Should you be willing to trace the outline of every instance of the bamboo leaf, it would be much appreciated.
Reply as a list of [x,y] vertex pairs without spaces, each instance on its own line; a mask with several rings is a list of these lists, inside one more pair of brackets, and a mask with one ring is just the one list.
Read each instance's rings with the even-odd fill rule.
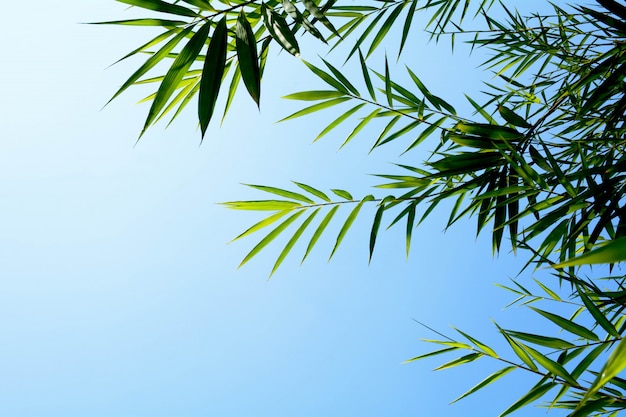
[[563,329],[569,332],[582,337],[588,340],[599,341],[600,339],[596,334],[582,326],[555,314],[532,307],[529,307],[534,311],[540,314],[548,319]]
[[450,403],[452,404],[474,393],[492,383],[496,381],[505,375],[511,372],[512,370],[517,369],[515,366],[510,366],[499,370],[493,373],[480,382],[469,390],[454,400]]
[[296,202],[280,200],[259,200],[255,201],[237,201],[222,203],[231,209],[240,210],[267,211],[274,211],[291,210],[297,207],[301,207],[301,204]]
[[281,264],[290,251],[314,218],[317,214],[321,208],[318,208],[311,213],[296,231],[292,237],[281,252],[274,265],[270,274],[270,278]]
[[350,193],[344,190],[338,189],[331,189],[332,192],[336,195],[346,200],[354,200],[354,199]]
[[346,112],[342,112],[340,116],[323,129],[314,140],[314,142],[318,140],[324,136],[339,125],[346,120],[365,105],[365,103],[361,103],[353,107]]
[[[200,85],[198,105],[198,115],[200,123],[202,138],[204,138],[209,123],[213,115],[225,68],[227,43],[228,38],[226,24],[226,16],[217,24],[208,48],[207,55],[203,66],[202,79]],[[206,26],[211,25],[208,22]]]
[[602,246],[577,257],[572,258],[564,262],[552,265],[553,268],[558,269],[567,267],[594,264],[608,264],[626,261],[626,237],[622,237],[613,240]]
[[185,16],[192,17],[198,17],[198,14],[194,11],[185,7],[168,3],[164,1],[158,0],[116,0],[116,1],[138,7],[146,9],[165,13]]
[[247,184],[243,184],[252,188],[265,192],[270,193],[291,199],[301,201],[310,204],[315,204],[315,202],[307,197],[301,194],[294,192],[273,187],[259,185]]
[[496,358],[498,357],[497,353],[491,348],[483,343],[474,338],[462,331],[458,329],[454,328],[454,330],[455,330],[461,334],[466,338],[472,342],[477,348],[489,356]]
[[256,40],[251,26],[242,8],[238,17],[235,30],[235,40],[237,56],[239,61],[239,66],[244,83],[250,95],[259,107],[260,105],[260,83],[261,79]]
[[411,358],[403,363],[407,363],[434,356],[454,351],[460,349],[457,347],[449,347],[427,353],[425,354],[421,355]]
[[288,116],[278,121],[281,122],[289,120],[303,116],[312,113],[331,107],[344,102],[351,99],[348,97],[341,97],[332,99],[307,107]]
[[501,413],[499,417],[503,417],[510,414],[515,411],[524,406],[538,399],[558,384],[554,382],[547,382],[540,385],[535,386],[528,392],[502,413]]
[[262,3],[261,9],[263,17],[263,21],[266,28],[271,35],[273,39],[277,41],[281,46],[281,47],[294,56],[299,57],[300,53],[298,44],[294,36],[284,18],[264,3]]
[[[365,202],[374,200],[373,196],[368,195],[359,202],[355,208],[351,211],[343,225],[338,235],[334,246],[329,257],[329,261],[331,259],[343,240],[348,231],[349,230]],[[335,192],[338,190],[333,190],[331,191]]]
[[257,254],[280,234],[292,223],[300,216],[304,213],[304,210],[299,210],[287,219],[273,230],[267,235],[250,251],[242,261],[239,266],[239,268],[245,264]]
[[144,134],[146,130],[153,122],[164,107],[193,62],[194,62],[198,55],[207,38],[210,27],[210,22],[204,25],[194,34],[181,51],[166,74],[159,87],[150,109],[142,131],[140,137]]
[[305,101],[315,101],[343,97],[344,93],[338,91],[326,90],[318,90],[314,91],[307,91],[290,94],[282,97],[285,99]]
[[523,118],[514,112],[510,109],[502,105],[498,105],[498,110],[501,116],[509,123],[515,126],[525,128],[531,128],[532,126]]
[[471,353],[456,359],[443,364],[434,369],[436,371],[442,370],[450,368],[471,362],[472,362],[482,357],[484,354],[476,352]]
[[589,312],[600,326],[612,336],[615,337],[620,337],[619,333],[613,325],[595,304],[579,286],[577,286],[577,292],[582,301]]
[[323,219],[313,234],[301,261],[302,264],[306,258],[319,239],[322,234],[337,211],[339,207],[338,204],[331,209]]
[[324,193],[323,192],[312,187],[308,185],[300,183],[294,181],[295,184],[302,189],[323,200],[327,202],[331,202],[330,198]]
[[572,386],[576,386],[579,384],[577,382],[562,365],[552,360],[531,347],[523,345],[526,351],[530,354],[533,359],[551,373],[556,376],[560,377]]
[[140,66],[117,91],[107,103],[108,104],[138,80],[171,52],[175,46],[191,32],[192,27],[188,27],[177,34],[158,51],[150,56],[143,65]]
[[231,241],[231,243],[242,238],[247,236],[263,228],[272,224],[292,211],[290,210],[283,210],[285,211],[280,211],[266,218],[255,224],[242,233]]
[[618,344],[611,353],[603,368],[583,397],[577,408],[579,409],[602,388],[622,371],[626,366],[626,338],[622,338]]

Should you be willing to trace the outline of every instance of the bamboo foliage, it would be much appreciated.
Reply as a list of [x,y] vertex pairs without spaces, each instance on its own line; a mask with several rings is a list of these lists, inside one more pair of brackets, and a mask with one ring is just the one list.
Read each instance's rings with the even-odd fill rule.
[[[265,196],[261,200],[225,202],[230,209],[258,211],[265,216],[234,239],[262,235],[240,264],[244,265],[284,234],[287,242],[280,248],[269,276],[299,249],[302,263],[331,234],[327,252],[332,259],[357,219],[372,206],[368,247],[371,262],[382,229],[403,226],[408,257],[414,229],[447,201],[452,201],[447,227],[466,217],[476,223],[476,234],[490,232],[494,252],[510,249],[526,256],[527,266],[551,267],[554,274],[535,281],[539,291],[529,291],[519,282],[503,287],[517,296],[512,304],[522,304],[555,327],[557,335],[496,328],[510,349],[507,357],[464,332],[430,341],[439,348],[410,361],[454,353],[461,354],[436,368],[441,370],[485,360],[499,361],[503,366],[454,400],[464,399],[514,372],[530,372],[539,378],[502,416],[546,398],[545,407],[568,409],[571,416],[614,415],[626,407],[626,381],[619,376],[626,364],[624,276],[583,277],[579,268],[592,264],[615,264],[626,260],[626,136],[626,5],[620,0],[602,0],[564,8],[553,4],[551,14],[523,16],[509,6],[489,0],[395,0],[367,2],[269,0],[207,1],[117,0],[150,13],[150,17],[103,23],[123,25],[162,27],[163,32],[121,59],[145,53],[148,57],[112,97],[137,84],[156,84],[156,92],[145,99],[152,103],[141,133],[170,113],[170,122],[198,95],[198,120],[203,137],[215,111],[219,92],[228,84],[225,116],[241,79],[250,97],[260,106],[262,78],[270,45],[275,44],[295,57],[300,55],[299,35],[312,36],[334,53],[316,62],[302,61],[303,69],[312,73],[324,87],[295,92],[284,99],[300,102],[302,107],[281,120],[290,123],[330,111],[338,115],[316,133],[314,140],[334,140],[340,148],[355,140],[367,140],[373,151],[392,142],[401,144],[406,154],[430,145],[431,157],[421,165],[398,165],[396,170],[379,174],[376,193],[356,198],[344,189],[319,190],[313,186],[296,182],[288,189],[259,185],[249,185]],[[417,70],[386,59],[372,63],[375,50],[395,48],[399,60],[418,16],[426,16],[426,30],[434,41],[450,40],[454,48],[459,38],[472,48],[490,51],[482,66],[492,77],[485,85],[484,96],[465,98],[473,113],[461,114],[448,98],[440,97],[423,83]],[[359,70],[347,75],[340,66],[352,59]],[[151,74],[164,61],[171,63],[164,75]],[[551,306],[571,306],[569,316]],[[335,51],[348,51],[335,60]],[[347,128],[347,134],[339,135],[340,127]]]

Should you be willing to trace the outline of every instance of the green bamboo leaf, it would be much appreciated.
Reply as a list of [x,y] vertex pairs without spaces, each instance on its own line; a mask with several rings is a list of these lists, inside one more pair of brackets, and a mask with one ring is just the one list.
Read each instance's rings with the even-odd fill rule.
[[198,55],[207,38],[210,27],[210,21],[204,25],[194,34],[181,51],[166,74],[159,87],[150,109],[142,131],[140,137],[144,134],[146,130],[153,122],[164,107],[193,62],[194,62]]
[[378,22],[385,14],[386,10],[383,10],[383,12],[377,14],[375,18],[371,21],[367,28],[363,31],[361,35],[354,44],[352,49],[346,58],[346,63],[354,53],[355,53],[358,49],[360,53],[360,47],[364,40],[369,36],[370,32],[374,29]]
[[[198,115],[200,123],[202,139],[204,137],[210,121],[214,112],[215,106],[224,74],[226,58],[228,35],[226,25],[226,16],[217,24],[209,45],[206,58],[204,63],[199,93],[198,108]],[[209,22],[204,26],[210,26]]]
[[[241,73],[240,66],[236,64],[231,81],[229,87],[225,105],[224,106],[224,111],[222,116],[221,123],[223,123],[229,111],[237,91],[239,84],[241,80]],[[227,73],[230,66],[233,60],[226,62],[225,73]]]
[[412,237],[412,233],[413,231],[416,211],[417,201],[413,201],[409,206],[407,217],[406,233],[405,244],[406,255],[407,259],[408,259]]
[[263,228],[272,224],[293,210],[283,210],[285,211],[280,211],[262,220],[255,224],[239,235],[232,240],[231,243],[242,238],[247,236]]
[[408,11],[403,28],[401,40],[398,53],[398,60],[402,52],[408,36],[412,22],[413,22],[413,18],[418,2],[417,0],[412,0],[411,5]]
[[251,26],[242,8],[238,17],[235,30],[235,42],[240,71],[245,85],[250,95],[259,107],[260,105],[260,85],[261,79],[256,40]]
[[294,181],[294,185],[295,184],[302,189],[323,200],[327,202],[331,202],[330,198],[324,193],[323,192],[312,187],[308,185],[300,183]]
[[207,0],[183,0],[184,2],[192,5],[199,8],[201,10],[216,11],[210,4]]
[[311,240],[310,240],[304,255],[301,261],[303,263],[312,249],[315,245],[324,231],[335,214],[340,207],[337,205],[330,210],[320,223],[318,227],[312,236]]
[[317,38],[327,44],[326,40],[316,27],[306,18],[302,14],[293,4],[290,0],[282,0],[283,10],[296,22],[301,25],[307,31]]
[[533,279],[546,293],[551,296],[553,300],[558,301],[562,301],[562,300],[555,292],[551,290],[537,279],[533,278]]
[[283,222],[262,239],[246,256],[242,261],[238,267],[240,268],[262,250],[268,244],[272,241],[300,216],[304,213],[304,210],[299,210]]
[[149,57],[144,64],[141,65],[128,79],[117,91],[107,103],[108,104],[117,97],[124,91],[138,80],[171,52],[175,46],[191,32],[192,27],[188,27],[179,33],[162,47],[161,49]]
[[579,378],[584,372],[588,370],[589,366],[610,346],[606,344],[601,344],[597,346],[583,358],[570,374],[575,378]]
[[369,73],[369,71],[366,65],[365,60],[362,54],[360,48],[359,51],[359,57],[363,76],[365,84],[366,84],[368,91],[372,100],[376,101],[376,97],[374,88],[373,87]]
[[[343,240],[348,231],[356,218],[362,207],[365,202],[374,200],[374,196],[368,195],[360,201],[357,205],[351,212],[348,216],[337,237],[336,242],[330,255],[329,260],[331,259]],[[331,191],[336,192],[336,189]]]
[[341,71],[340,71],[325,60],[321,58],[324,63],[333,74],[338,81],[350,91],[350,92],[356,96],[360,96],[360,93],[358,91],[342,73]]
[[470,135],[477,136],[496,141],[514,141],[521,140],[524,135],[514,129],[505,126],[501,126],[481,123],[474,123],[460,122],[455,125],[455,129],[466,135]]
[[384,198],[379,205],[375,215],[370,234],[369,255],[369,262],[371,263],[373,253],[377,237],[380,226],[384,212],[386,209],[386,204],[395,198],[391,196],[389,196]]
[[470,341],[480,350],[489,356],[496,358],[498,357],[497,353],[491,348],[483,343],[474,338],[462,331],[456,328],[453,329],[455,330],[461,334]]
[[243,184],[252,188],[265,192],[270,193],[291,199],[301,201],[310,204],[315,204],[315,202],[307,197],[301,194],[294,192],[273,187],[259,185],[247,184]]
[[442,124],[449,118],[445,116],[434,122],[429,124],[418,136],[406,149],[403,154],[414,148],[420,144],[426,139],[434,132],[438,129],[440,129]]
[[341,36],[330,22],[323,13],[312,0],[302,0],[303,4],[312,17],[318,20],[329,30],[336,36],[341,38]]
[[307,91],[290,94],[281,98],[285,99],[305,101],[315,101],[342,97],[346,94],[338,91],[326,90],[316,90],[314,91]]
[[297,207],[301,207],[301,204],[296,202],[280,200],[256,200],[254,201],[235,201],[222,203],[231,209],[238,210],[267,211],[274,211],[291,210]]
[[530,356],[526,351],[522,345],[509,336],[507,332],[503,329],[496,323],[496,326],[505,339],[509,344],[515,353],[522,361],[528,368],[534,371],[538,371],[537,367]]
[[389,107],[393,107],[393,101],[392,86],[390,77],[388,61],[386,55],[385,58],[385,73],[384,77],[385,85],[385,92],[387,100]]
[[479,114],[490,124],[496,125],[497,123],[495,119],[483,109],[486,106],[481,106],[470,97],[467,95],[465,95],[466,98],[474,108],[478,114]]
[[279,122],[290,120],[296,118],[315,112],[331,107],[344,102],[351,99],[348,97],[340,97],[333,99],[329,100],[307,107],[288,116],[280,120]]
[[168,3],[164,1],[158,0],[116,0],[116,1],[145,9],[152,10],[165,13],[185,16],[192,17],[198,17],[198,14],[194,11],[185,7]]
[[321,79],[328,84],[333,87],[338,91],[346,95],[350,95],[350,91],[339,81],[332,77],[332,76],[321,69],[311,64],[305,60],[301,61],[315,74]]
[[378,108],[362,119],[352,131],[342,144],[340,148],[342,148],[362,130],[366,126],[370,123],[369,122],[377,116],[382,109]]
[[501,116],[509,123],[515,126],[525,128],[530,128],[533,126],[523,118],[517,114],[512,110],[502,105],[498,105],[498,110]]
[[525,349],[531,356],[534,360],[555,376],[560,377],[572,386],[578,386],[577,382],[561,364],[552,360],[546,356],[542,354],[536,350],[528,346],[522,345]]
[[576,346],[567,341],[557,338],[533,334],[522,332],[507,330],[507,334],[517,339],[523,340],[529,342],[539,345],[555,349],[570,349]]
[[558,384],[554,382],[548,382],[540,385],[537,385],[508,408],[502,413],[501,413],[499,417],[503,417],[510,414],[515,411],[524,406],[538,399]]
[[618,344],[611,353],[607,361],[589,389],[587,391],[577,408],[581,407],[592,397],[623,370],[626,366],[626,338],[622,338]]
[[389,15],[385,21],[381,26],[375,36],[371,44],[367,53],[366,58],[369,57],[380,44],[387,34],[393,25],[395,21],[401,12],[406,3],[403,2],[396,6],[393,10]]
[[290,251],[314,218],[317,214],[321,208],[318,208],[311,213],[296,231],[292,237],[281,252],[274,265],[270,274],[270,278],[272,276],[281,264]]
[[350,193],[344,190],[338,189],[331,189],[332,192],[336,195],[346,200],[354,200],[354,199]]
[[426,353],[427,354],[420,355],[407,360],[403,363],[408,363],[416,361],[422,359],[442,354],[454,351],[460,349],[457,347],[448,347],[442,349]]
[[510,366],[499,370],[493,373],[480,382],[469,390],[454,400],[450,403],[452,404],[474,393],[483,388],[496,381],[505,375],[511,372],[513,370],[518,368],[514,366]]
[[162,19],[150,18],[144,18],[142,19],[132,19],[113,21],[94,22],[89,24],[97,25],[108,24],[118,25],[137,26],[160,26],[168,28],[181,26],[189,24],[188,22],[182,21]]
[[264,3],[262,3],[261,8],[264,24],[269,33],[271,34],[273,39],[277,41],[285,50],[296,57],[300,56],[298,44],[294,36],[284,18]]
[[585,305],[585,306],[589,312],[600,326],[612,336],[615,337],[620,337],[619,333],[613,325],[595,304],[579,286],[577,286],[577,291],[579,296]]
[[342,112],[340,116],[323,129],[314,140],[314,142],[318,140],[324,136],[339,125],[346,120],[365,105],[365,103],[361,103],[353,107],[346,112]]
[[471,353],[456,359],[441,365],[434,369],[436,371],[447,369],[474,361],[482,357],[484,354],[476,352]]
[[588,340],[596,341],[600,341],[599,337],[594,333],[586,328],[571,321],[555,314],[551,313],[533,307],[529,307],[534,311],[540,314],[548,319],[563,329],[569,332],[582,337]]
[[626,261],[626,237],[622,237],[613,240],[602,246],[577,257],[572,258],[564,262],[552,265],[553,268],[558,269],[567,267],[594,264],[609,264]]

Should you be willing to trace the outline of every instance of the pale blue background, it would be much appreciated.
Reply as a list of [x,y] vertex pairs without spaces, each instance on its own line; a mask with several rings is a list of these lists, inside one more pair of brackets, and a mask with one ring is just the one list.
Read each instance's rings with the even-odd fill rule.
[[[521,308],[501,310],[513,297],[492,285],[515,276],[521,263],[505,252],[493,260],[488,235],[475,239],[473,224],[465,222],[442,234],[447,214],[435,216],[416,231],[410,261],[404,261],[403,226],[381,235],[371,266],[367,266],[367,242],[373,207],[365,211],[330,264],[326,262],[333,240],[325,239],[301,268],[298,255],[289,258],[269,282],[267,276],[282,245],[274,246],[238,271],[237,264],[261,236],[227,245],[232,238],[260,218],[255,214],[229,211],[215,203],[262,196],[238,184],[256,183],[288,188],[291,179],[323,188],[345,188],[362,197],[377,180],[368,175],[393,170],[389,162],[418,163],[426,157],[419,150],[399,158],[402,143],[368,155],[374,133],[362,135],[338,152],[343,137],[330,135],[312,146],[311,141],[323,125],[313,117],[274,125],[301,104],[279,100],[280,96],[319,84],[297,60],[274,48],[267,68],[261,113],[243,93],[220,129],[214,125],[200,147],[193,107],[167,130],[158,124],[134,147],[148,107],[133,104],[151,90],[134,89],[101,111],[101,107],[141,60],[104,68],[150,37],[142,28],[80,25],[84,22],[134,17],[114,0],[10,3],[4,5],[0,119],[0,416],[37,416],[495,416],[528,389],[534,381],[514,372],[497,386],[449,407],[448,403],[499,366],[486,362],[443,372],[431,371],[445,359],[402,365],[403,361],[433,348],[418,339],[436,337],[411,319],[416,319],[452,335],[450,323],[497,347],[503,346],[490,322],[491,317],[509,327],[533,325]],[[480,90],[478,61],[462,50],[450,61],[449,46],[426,48],[416,25],[414,43],[408,45],[404,57],[435,93],[462,104],[462,93]],[[303,57],[315,62],[318,44],[304,42]],[[544,412],[530,409],[518,415]]]

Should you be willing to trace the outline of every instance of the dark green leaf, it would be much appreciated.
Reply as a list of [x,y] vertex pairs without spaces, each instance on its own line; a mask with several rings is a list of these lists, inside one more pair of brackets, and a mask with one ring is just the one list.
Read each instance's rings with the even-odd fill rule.
[[198,115],[200,123],[202,137],[204,137],[210,121],[213,115],[223,76],[226,62],[226,55],[228,35],[226,25],[226,17],[223,17],[217,25],[210,42],[206,58],[204,63],[199,93]]

